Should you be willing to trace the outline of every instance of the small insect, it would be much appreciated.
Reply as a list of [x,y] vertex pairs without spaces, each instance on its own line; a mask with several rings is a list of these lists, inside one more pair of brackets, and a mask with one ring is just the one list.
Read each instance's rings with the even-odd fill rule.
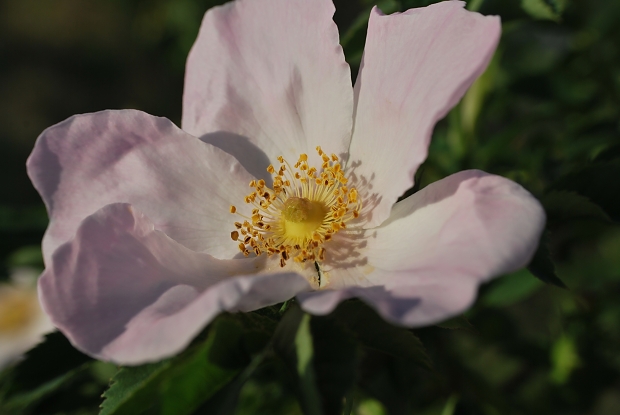
[[319,263],[316,261],[313,263],[315,264],[315,268],[317,272],[318,286],[321,287],[323,272],[320,267]]

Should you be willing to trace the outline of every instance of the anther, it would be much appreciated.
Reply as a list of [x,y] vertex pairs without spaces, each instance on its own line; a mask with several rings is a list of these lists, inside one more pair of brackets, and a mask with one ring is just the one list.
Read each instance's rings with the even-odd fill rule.
[[[326,249],[322,244],[332,239],[333,234],[346,227],[345,222],[359,216],[361,207],[356,189],[344,186],[347,182],[337,155],[327,155],[318,145],[315,149],[322,161],[322,171],[308,164],[308,154],[302,153],[293,168],[281,155],[277,158],[280,163],[278,169],[272,164],[267,167],[267,171],[273,176],[273,185],[269,189],[263,179],[252,180],[249,185],[255,190],[244,198],[247,204],[253,204],[252,215],[242,223],[234,221],[235,229],[231,234],[231,238],[240,242],[239,249],[245,256],[252,254],[260,255],[266,253],[269,257],[278,253],[280,266],[284,267],[290,258],[299,263],[321,261],[326,257]],[[236,206],[230,206],[230,212],[237,213]]]

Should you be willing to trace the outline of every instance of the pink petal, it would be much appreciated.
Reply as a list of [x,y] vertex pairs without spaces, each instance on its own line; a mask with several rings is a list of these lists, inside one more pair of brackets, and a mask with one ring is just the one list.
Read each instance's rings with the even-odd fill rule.
[[216,257],[230,258],[238,253],[236,244],[230,241],[230,231],[234,229],[234,216],[229,213],[230,204],[242,204],[252,178],[232,156],[185,133],[168,120],[132,110],[121,110],[74,116],[63,122],[47,129],[40,136],[28,161],[28,171],[32,181],[46,204],[50,217],[50,224],[43,241],[43,248],[46,264],[56,248],[73,237],[81,220],[109,203],[130,202],[150,217],[159,229],[190,249],[208,252]]
[[206,254],[189,250],[155,229],[147,217],[128,204],[111,204],[86,218],[79,227],[75,239],[59,247],[39,282],[40,298],[44,308],[58,328],[63,331],[77,348],[97,358],[113,361],[120,364],[138,364],[172,355],[183,349],[215,316],[223,311],[248,311],[286,300],[309,287],[305,279],[294,273],[286,273],[251,276],[262,268],[263,259],[218,260]]
[[290,162],[295,162],[301,153],[306,153],[312,158],[317,157],[314,148],[320,145],[327,153],[346,154],[350,141],[353,107],[353,94],[349,67],[345,62],[336,25],[332,20],[334,6],[330,0],[239,0],[210,10],[206,13],[197,39],[188,57],[183,102],[183,129],[197,136],[216,131],[225,131],[248,137],[252,145],[260,148],[271,161],[281,154]]
[[329,288],[342,289],[302,295],[303,309],[318,314],[328,313],[343,299],[356,296],[370,303],[388,320],[408,326],[420,326],[436,322],[463,311],[474,301],[477,286],[490,278],[519,269],[529,262],[535,250],[545,222],[544,211],[537,200],[519,185],[509,180],[479,171],[471,170],[458,173],[428,186],[395,206],[389,219],[380,227],[366,231],[363,260],[357,260],[356,267],[346,267],[344,263],[326,263],[325,268],[332,268]]
[[457,103],[471,84],[485,69],[496,47],[501,30],[499,17],[485,16],[463,10],[464,2],[444,1],[424,8],[412,9],[404,13],[384,16],[376,7],[371,14],[362,66],[355,86],[356,102],[353,137],[350,150],[349,167],[356,166],[353,173],[356,179],[370,181],[364,200],[375,206],[367,228],[377,226],[388,217],[392,206],[405,191],[413,185],[413,177],[417,169],[427,156],[427,150],[434,125]]

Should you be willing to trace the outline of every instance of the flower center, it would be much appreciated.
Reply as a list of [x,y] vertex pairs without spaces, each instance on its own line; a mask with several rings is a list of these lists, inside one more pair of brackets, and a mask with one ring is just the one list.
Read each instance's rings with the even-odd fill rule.
[[0,292],[0,335],[12,333],[24,329],[34,318],[36,314],[36,296],[19,291],[8,289],[2,289]]
[[333,234],[346,227],[346,222],[358,217],[362,205],[355,187],[349,187],[336,154],[329,156],[318,146],[317,152],[323,161],[320,173],[317,168],[308,166],[306,154],[301,154],[296,164],[292,167],[281,155],[278,159],[280,166],[277,171],[272,164],[266,169],[273,177],[273,189],[267,187],[264,180],[252,180],[249,185],[255,190],[245,197],[245,203],[253,205],[252,216],[248,217],[238,213],[236,206],[231,206],[230,211],[244,218],[243,222],[235,222],[236,230],[231,232],[231,238],[238,243],[240,251],[247,257],[253,251],[257,256],[265,253],[269,256],[279,255],[282,268],[291,257],[295,262],[324,261],[325,251],[324,243],[330,240]]
[[312,201],[306,198],[294,197],[290,197],[284,203],[284,207],[282,211],[284,233],[292,237],[301,238],[311,238],[313,233],[321,226],[325,217],[327,210],[321,202]]

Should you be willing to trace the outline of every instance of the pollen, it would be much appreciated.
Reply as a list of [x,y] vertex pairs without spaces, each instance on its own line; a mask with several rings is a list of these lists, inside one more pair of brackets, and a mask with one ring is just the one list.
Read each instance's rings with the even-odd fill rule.
[[328,247],[323,246],[335,233],[346,228],[346,222],[359,217],[362,204],[358,193],[355,187],[347,187],[347,181],[338,156],[334,154],[328,155],[318,146],[316,150],[322,162],[321,168],[308,165],[308,154],[301,154],[295,164],[291,165],[281,155],[277,159],[281,166],[268,165],[267,171],[273,176],[273,188],[267,187],[264,180],[253,180],[248,184],[254,190],[245,197],[244,202],[253,206],[252,213],[249,217],[242,214],[232,205],[229,212],[243,217],[242,221],[234,222],[234,229],[231,233],[231,239],[238,243],[239,250],[247,257],[252,253],[257,255],[277,256],[280,266],[284,268],[289,260],[299,263],[324,261]]

